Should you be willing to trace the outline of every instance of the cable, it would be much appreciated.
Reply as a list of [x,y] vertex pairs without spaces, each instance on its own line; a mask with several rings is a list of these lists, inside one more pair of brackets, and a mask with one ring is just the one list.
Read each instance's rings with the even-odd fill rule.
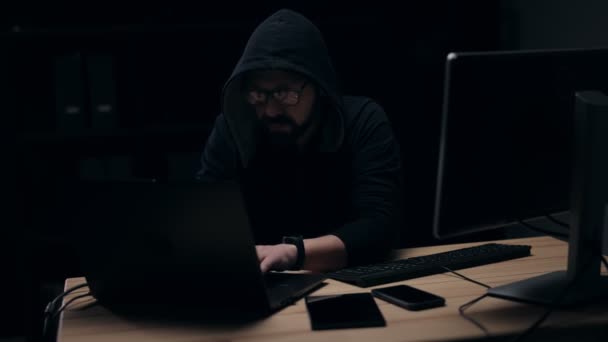
[[[559,295],[555,301],[554,301],[540,318],[520,335],[516,336],[513,342],[517,342],[522,341],[525,337],[529,335],[545,321],[548,317],[559,305],[566,295],[580,278],[574,278],[570,282]],[[600,260],[604,265],[604,266],[608,271],[608,262],[599,250]],[[582,268],[583,269],[579,275],[585,273],[592,263],[590,262]]]
[[490,335],[486,327],[471,317],[466,315],[464,311],[468,308],[479,301],[488,296],[487,293],[481,296],[476,298],[471,301],[464,304],[459,307],[459,314],[464,318],[476,326],[485,333],[485,334],[488,338]]
[[[555,218],[551,215],[547,214],[548,215],[545,215],[549,220],[561,226],[568,228],[570,227],[569,224],[566,223]],[[602,263],[608,272],[608,262],[604,256],[600,254]]]
[[[574,286],[576,282],[580,280],[580,276],[580,275],[585,273],[592,263],[593,262],[589,262],[583,269],[579,275],[579,276],[571,280],[563,290],[549,306],[542,316],[523,332],[512,340],[512,342],[519,342],[529,335],[545,321],[549,316],[559,305],[566,296],[566,295]],[[605,260],[602,255],[601,259],[605,262]]]
[[59,300],[78,289],[88,286],[88,284],[87,283],[84,283],[74,286],[67,290],[63,292],[59,295],[54,298],[47,306],[45,310],[45,313],[47,313],[47,310],[53,311],[56,304]]
[[569,224],[566,223],[562,221],[557,219],[551,215],[550,214],[546,214],[548,215],[545,215],[549,220],[563,227],[569,228]]
[[546,320],[549,316],[557,307],[561,302],[567,293],[575,282],[575,280],[572,280],[560,295],[547,309],[534,323],[523,332],[512,340],[512,342],[521,342],[524,338],[528,336]]
[[[465,310],[471,306],[487,296],[487,293],[473,300],[460,306],[459,309],[459,314],[464,318],[476,326],[486,334],[486,336],[490,336],[488,330],[482,324],[471,317],[465,314]],[[491,287],[487,285],[472,279],[457,272],[445,266],[440,266],[444,269],[467,281],[471,282],[489,289]]]
[[43,332],[43,336],[46,336],[48,332],[50,322],[49,320],[56,317],[55,313],[58,302],[63,298],[74,291],[88,286],[87,282],[82,284],[76,285],[66,290],[49,302],[45,308],[44,313]]
[[[514,338],[512,342],[517,342],[521,341],[539,327],[560,304],[567,294],[579,279],[573,279],[556,298],[557,298],[537,320],[528,328],[522,333]],[[490,336],[488,330],[480,323],[471,317],[467,316],[464,311],[487,296],[487,294],[485,294],[467,303],[466,303],[459,307],[459,312],[461,316],[476,326],[484,332],[486,336]],[[521,220],[517,220],[523,225],[533,230],[541,232],[550,235],[560,236],[567,238],[567,234],[562,234],[555,232],[551,232],[531,225]],[[463,275],[444,266],[442,268],[462,278],[463,279],[487,288],[492,288],[489,286],[477,281]],[[547,216],[550,220],[559,225],[567,227],[568,225],[548,215]],[[604,266],[608,271],[608,262],[604,256],[599,253]],[[585,268],[589,267],[590,262]]]
[[69,300],[62,306],[53,314],[53,318],[55,318],[63,311],[73,302],[76,300],[92,295],[91,292],[87,292],[87,293],[75,296]]
[[[548,215],[545,215],[549,220],[561,226],[568,228],[570,227],[569,224],[566,223],[555,218],[551,215],[547,214]],[[602,262],[607,271],[608,271],[608,262],[603,255],[602,256],[600,252],[601,260]]]
[[523,225],[532,230],[540,232],[545,234],[548,235],[556,237],[568,238],[568,235],[566,234],[561,233],[547,230],[531,225],[520,219],[518,219],[518,222]]
[[488,289],[492,287],[478,281],[472,279],[457,272],[452,270],[447,267],[443,266],[440,266],[444,269],[462,278],[463,279],[471,282],[484,287]]

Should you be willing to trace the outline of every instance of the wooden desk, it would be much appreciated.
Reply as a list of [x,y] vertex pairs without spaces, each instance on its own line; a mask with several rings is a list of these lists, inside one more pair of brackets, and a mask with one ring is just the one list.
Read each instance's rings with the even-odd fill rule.
[[[485,334],[477,327],[459,315],[458,310],[459,306],[485,293],[485,288],[446,273],[399,282],[408,284],[445,297],[447,306],[419,312],[410,312],[381,300],[376,300],[387,322],[387,327],[321,331],[312,331],[303,299],[266,319],[245,325],[217,326],[201,323],[196,326],[154,323],[116,316],[94,302],[90,297],[73,302],[60,318],[58,340],[63,342],[80,341],[191,341],[209,340],[286,341],[316,340],[335,341],[440,341],[484,338]],[[521,239],[507,240],[501,242],[532,245],[533,256],[499,263],[461,270],[460,273],[491,286],[495,286],[566,268],[567,246],[564,242],[547,237]],[[595,304],[587,307],[568,311],[560,310],[553,313],[530,340],[561,337],[567,340],[587,335],[591,340],[608,341],[608,304]],[[486,327],[491,335],[514,335],[523,331],[545,312],[544,308],[487,297],[467,310],[468,314]],[[361,288],[332,280],[327,280],[328,285],[316,291],[315,296],[342,293],[368,292],[371,288]],[[408,249],[400,251],[399,257],[408,257],[440,252],[479,244],[479,243],[462,244]],[[84,282],[84,278],[72,278],[65,281],[65,289]],[[77,291],[66,299],[89,291],[85,288]]]

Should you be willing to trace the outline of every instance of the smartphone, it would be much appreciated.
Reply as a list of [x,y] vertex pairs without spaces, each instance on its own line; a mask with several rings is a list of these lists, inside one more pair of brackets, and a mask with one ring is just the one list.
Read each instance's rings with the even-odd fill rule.
[[437,307],[445,305],[445,299],[434,294],[406,285],[398,285],[389,287],[374,289],[371,291],[372,295],[376,297],[409,310],[415,311]]
[[386,326],[384,318],[372,296],[368,293],[354,293],[352,294],[345,294],[322,296],[310,296],[306,297],[306,303],[311,323],[312,330],[338,329],[349,328],[376,327]]

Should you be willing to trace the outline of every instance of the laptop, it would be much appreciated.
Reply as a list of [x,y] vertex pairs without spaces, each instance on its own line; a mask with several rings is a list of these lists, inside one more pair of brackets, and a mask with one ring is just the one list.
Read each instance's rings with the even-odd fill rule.
[[225,313],[249,317],[266,316],[292,303],[323,284],[324,275],[283,272],[261,273],[255,249],[255,245],[239,185],[233,182],[209,183],[186,182],[182,183],[161,183],[153,181],[84,181],[79,183],[66,201],[74,245],[81,262],[81,267],[93,295],[99,303],[112,309],[140,309],[144,311],[174,309],[192,309],[215,314]]

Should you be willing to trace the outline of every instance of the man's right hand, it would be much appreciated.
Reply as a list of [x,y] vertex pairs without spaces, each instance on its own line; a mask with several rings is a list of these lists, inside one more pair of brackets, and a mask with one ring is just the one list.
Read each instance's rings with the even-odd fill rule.
[[271,270],[280,271],[289,270],[296,263],[298,250],[296,246],[291,244],[278,244],[276,245],[256,245],[256,250],[260,264],[261,271],[265,273]]

